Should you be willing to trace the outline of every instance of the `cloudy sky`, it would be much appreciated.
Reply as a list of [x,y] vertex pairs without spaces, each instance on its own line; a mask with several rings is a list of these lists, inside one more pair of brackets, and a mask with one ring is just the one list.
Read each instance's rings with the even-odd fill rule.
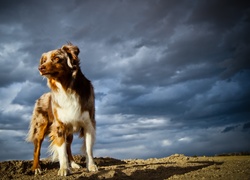
[[[12,159],[33,159],[33,145],[24,141],[28,128],[35,100],[49,90],[46,85],[46,80],[41,77],[37,69],[39,60],[42,53],[57,48],[70,41],[80,48],[81,68],[85,75],[92,81],[95,88],[96,98],[97,137],[94,153],[96,157],[107,156],[121,159],[128,158],[141,158],[162,157],[177,153],[188,155],[211,155],[230,152],[250,151],[250,42],[250,5],[248,1],[216,0],[113,0],[74,0],[70,1],[62,0],[53,1],[29,0],[2,0],[0,4],[0,124],[0,161]],[[75,154],[80,153],[81,141],[75,138],[72,148]],[[42,157],[47,157],[48,138],[42,147]]]

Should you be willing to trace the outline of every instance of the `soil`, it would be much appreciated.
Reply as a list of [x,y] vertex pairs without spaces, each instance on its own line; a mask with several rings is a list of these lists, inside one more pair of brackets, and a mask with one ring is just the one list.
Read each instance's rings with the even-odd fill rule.
[[42,179],[50,180],[58,179],[71,180],[76,179],[81,180],[88,179],[92,180],[107,179],[112,180],[116,179],[123,180],[132,180],[136,179],[140,180],[155,179],[159,180],[168,179],[213,179],[237,180],[235,179],[244,180],[250,180],[250,156],[226,156],[204,157],[190,157],[178,154],[163,158],[151,158],[146,160],[140,159],[133,159],[121,160],[108,157],[94,158],[99,170],[98,172],[88,172],[85,167],[85,160],[81,155],[74,156],[74,160],[85,168],[77,169],[72,169],[72,173],[66,177],[57,176],[57,173],[59,166],[58,162],[52,162],[48,159],[42,159],[40,163],[43,171],[41,175],[34,175],[30,169],[32,165],[32,161],[10,161],[0,162],[0,179],[19,179],[23,180]]

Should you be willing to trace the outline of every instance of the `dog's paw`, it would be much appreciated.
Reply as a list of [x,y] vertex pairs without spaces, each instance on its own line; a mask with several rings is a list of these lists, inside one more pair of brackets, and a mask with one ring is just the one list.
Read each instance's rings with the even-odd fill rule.
[[94,172],[98,171],[98,169],[96,165],[94,164],[92,164],[87,167],[88,171]]
[[71,167],[75,169],[77,169],[81,168],[81,166],[73,161],[71,161]]
[[69,169],[60,168],[58,172],[58,176],[66,176],[70,174],[71,173]]
[[34,174],[36,175],[40,175],[42,172],[40,168],[38,168],[34,170]]

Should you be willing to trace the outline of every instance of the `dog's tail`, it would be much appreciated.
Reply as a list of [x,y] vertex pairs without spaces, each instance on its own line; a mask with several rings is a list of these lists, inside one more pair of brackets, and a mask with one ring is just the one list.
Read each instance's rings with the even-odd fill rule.
[[25,139],[26,142],[33,142],[34,140],[34,138],[32,137],[34,137],[32,132],[31,127],[30,128],[27,135]]
[[33,112],[29,127],[29,130],[25,140],[28,142],[34,142],[35,136],[37,129],[35,127],[36,122],[34,121],[36,121],[35,114],[35,110],[37,107],[37,102],[36,102]]
[[58,161],[59,158],[56,145],[52,144],[52,141],[49,147],[48,152],[51,156],[51,161],[53,162]]
[[29,129],[28,133],[26,137],[26,141],[29,142],[34,142],[35,139],[40,137],[44,138],[44,136],[48,134],[47,129],[50,122],[48,112],[50,104],[51,94],[49,93],[45,93],[47,94],[44,94],[36,101],[33,112],[29,127]]
[[35,104],[31,120],[30,122],[28,134],[27,133],[26,140],[28,142],[34,142],[36,136],[38,135],[39,131],[39,126],[40,122],[39,122],[42,117],[41,118],[41,114],[38,110],[39,99],[38,99]]

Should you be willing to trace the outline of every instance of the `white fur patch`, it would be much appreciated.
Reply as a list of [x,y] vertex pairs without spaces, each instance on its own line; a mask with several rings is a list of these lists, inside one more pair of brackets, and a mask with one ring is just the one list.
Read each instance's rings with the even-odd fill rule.
[[57,149],[55,145],[50,144],[48,152],[52,155],[51,159],[52,157],[52,161],[58,161],[58,154]]
[[73,66],[71,63],[70,58],[67,58],[67,63],[68,65],[72,70]]
[[60,165],[60,169],[69,169],[68,157],[66,148],[66,144],[65,142],[60,146],[56,146],[57,151],[58,153],[58,157]]
[[80,128],[89,129],[90,128],[86,126],[92,126],[92,125],[89,112],[87,111],[82,112],[80,102],[80,98],[78,94],[74,92],[65,92],[60,83],[56,82],[56,86],[58,87],[58,91],[54,92],[52,92],[53,99],[59,106],[60,107],[56,107],[58,119],[62,122],[66,124],[70,124],[72,128],[68,130],[72,133],[77,132],[79,132]]
[[87,125],[85,129],[85,135],[84,133],[85,138],[85,142],[84,140],[85,145],[86,157],[86,161],[87,169],[90,171],[98,171],[98,169],[94,162],[93,157],[93,153],[92,155],[93,150],[93,146],[95,139],[95,130],[91,123],[87,124]]
[[81,166],[73,161],[70,162],[72,168],[77,169],[81,168]]

